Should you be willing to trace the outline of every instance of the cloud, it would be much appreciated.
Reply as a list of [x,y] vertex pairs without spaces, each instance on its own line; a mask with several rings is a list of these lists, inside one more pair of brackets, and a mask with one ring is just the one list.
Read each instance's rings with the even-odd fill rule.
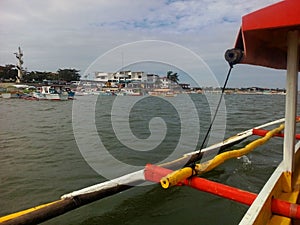
[[93,24],[100,27],[119,29],[144,29],[156,31],[172,32],[176,32],[201,31],[202,28],[221,23],[239,23],[241,20],[241,15],[272,2],[273,1],[228,1],[224,0],[220,1],[194,0],[188,1],[152,1],[156,3],[150,5],[148,4],[127,4],[131,6],[126,8],[126,10],[119,10],[122,6],[116,5],[111,8],[114,16],[109,18],[101,17],[101,21],[95,20]]
[[151,0],[153,1],[139,0],[112,0],[108,1],[102,0],[98,1],[90,0],[67,0],[63,1],[59,0],[46,0],[42,1],[36,0],[29,0],[25,1],[15,0],[2,0],[1,5],[1,19],[0,24],[6,28],[14,24],[18,29],[31,27],[44,30],[47,28],[57,29],[58,32],[60,28],[67,29],[74,28],[88,28],[88,26],[96,26],[111,29],[122,29],[126,30],[135,29],[148,29],[170,31],[176,32],[187,31],[194,31],[201,28],[219,23],[226,23],[239,22],[241,15],[267,4],[275,1],[266,0],[262,1],[251,1],[231,0],[213,1],[207,0],[171,1]]

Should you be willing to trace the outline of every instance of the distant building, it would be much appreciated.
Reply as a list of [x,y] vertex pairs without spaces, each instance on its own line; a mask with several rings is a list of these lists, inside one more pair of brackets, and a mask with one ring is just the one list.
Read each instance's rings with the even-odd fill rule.
[[113,80],[114,74],[115,73],[101,72],[96,72],[95,75],[95,81],[106,83],[107,82],[110,80]]
[[131,71],[120,71],[118,72],[113,73],[109,72],[96,72],[95,75],[95,81],[98,81],[104,83],[104,84],[109,83],[110,83],[111,86],[116,86],[120,84],[124,84],[126,86],[130,83],[138,83],[140,84],[146,81],[147,79],[145,73],[140,71],[135,72]]
[[145,88],[152,89],[150,88],[155,88],[160,86],[160,82],[159,75],[153,74],[147,74],[147,79],[145,84]]
[[131,82],[145,82],[146,78],[147,80],[145,73],[141,71],[136,71],[138,72],[131,72]]
[[[147,74],[142,71],[133,71],[127,70],[129,71],[120,71],[112,73],[113,72],[95,72],[95,76],[94,80],[103,84],[103,86],[111,88],[115,87],[122,88],[128,87],[129,88],[134,88],[155,89],[159,88],[166,89],[170,89],[179,88],[178,84],[174,83],[165,76],[163,78],[156,74]],[[181,84],[181,88],[186,89],[190,89],[189,84]]]

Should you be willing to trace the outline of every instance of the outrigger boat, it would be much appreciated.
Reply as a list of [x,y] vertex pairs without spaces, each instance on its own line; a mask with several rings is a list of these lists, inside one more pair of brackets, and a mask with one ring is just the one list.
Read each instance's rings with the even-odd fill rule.
[[[59,200],[5,216],[0,217],[0,224],[34,224],[42,222],[94,201],[110,196],[131,188],[146,181],[158,182],[164,188],[183,185],[188,186],[245,204],[250,206],[240,224],[271,224],[282,225],[299,224],[300,218],[299,192],[300,188],[300,175],[299,171],[300,165],[300,142],[296,143],[296,138],[300,138],[296,133],[296,122],[300,121],[296,114],[298,87],[299,56],[300,34],[300,0],[286,0],[247,15],[243,17],[242,25],[234,49],[229,50],[224,54],[231,67],[235,64],[242,63],[269,67],[279,69],[287,69],[286,102],[285,118],[271,122],[243,132],[214,145],[184,155],[180,158],[171,162],[160,165],[146,165],[144,169],[89,187],[63,195]],[[239,157],[251,151],[269,140],[275,135],[284,137],[283,160],[279,165],[258,195],[198,177],[202,174],[213,169],[228,159]],[[252,135],[258,135],[262,136],[239,150],[220,151],[221,148],[227,147],[239,142]],[[218,151],[217,155],[213,158],[197,164],[209,151]],[[261,129],[281,123],[280,126],[269,131]],[[178,166],[184,163],[185,167],[178,170]]]
[[[298,81],[298,72],[300,68],[299,57],[300,35],[300,1],[296,0],[286,0],[246,15],[242,19],[242,25],[235,45],[235,49],[227,51],[225,55],[226,59],[231,63],[240,63],[249,64],[287,70],[286,83],[285,132],[283,150],[283,160],[253,202],[240,223],[241,224],[299,224],[299,219],[293,219],[299,211],[299,207],[300,173],[300,146],[299,142],[295,145],[295,134],[296,130],[295,126],[297,109]],[[289,215],[284,217],[274,213],[274,208],[276,208],[273,203],[273,199],[280,199],[292,203],[290,206]]]

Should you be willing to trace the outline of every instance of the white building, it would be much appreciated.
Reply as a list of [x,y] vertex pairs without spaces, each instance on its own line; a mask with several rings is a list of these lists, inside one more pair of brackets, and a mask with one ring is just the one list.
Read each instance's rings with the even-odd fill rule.
[[142,82],[146,80],[147,78],[147,77],[144,72],[140,71],[136,71],[138,72],[131,72],[131,81],[134,82]]
[[[158,76],[160,75],[154,74],[146,74],[145,72],[139,71],[133,71],[127,70],[129,71],[119,71],[114,73],[110,72],[96,72],[95,75],[95,81],[100,83],[103,85],[101,86],[113,87],[124,88],[122,87],[141,88],[145,88],[150,89],[157,88],[161,88],[165,89],[174,87],[175,84],[165,76],[163,77]],[[178,86],[177,83],[176,86]]]
[[137,72],[131,71],[120,71],[118,72],[113,73],[109,72],[95,72],[95,81],[102,82],[103,84],[110,83],[110,85],[114,86],[120,84],[124,84],[127,86],[128,83],[133,83],[138,84],[145,83],[147,80],[147,75],[145,75],[145,73],[141,71],[135,71]]
[[131,81],[131,71],[121,71],[114,73],[114,79],[116,79],[118,83],[127,84],[125,83],[130,83]]
[[115,73],[101,72],[95,72],[95,81],[106,83],[107,82],[110,80],[113,80],[114,74]]
[[159,87],[161,82],[160,83],[159,75],[153,74],[147,74],[147,79],[145,83],[145,87],[148,88],[154,88]]

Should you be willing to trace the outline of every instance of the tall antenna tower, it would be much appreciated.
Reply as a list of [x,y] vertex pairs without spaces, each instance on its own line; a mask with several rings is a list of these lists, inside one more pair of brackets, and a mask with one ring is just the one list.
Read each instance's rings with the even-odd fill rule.
[[23,56],[23,52],[22,52],[20,47],[19,46],[18,51],[17,53],[13,53],[15,54],[17,59],[18,59],[17,64],[18,75],[17,75],[16,79],[16,83],[20,83],[23,77],[23,70],[22,66],[24,62],[22,58]]

